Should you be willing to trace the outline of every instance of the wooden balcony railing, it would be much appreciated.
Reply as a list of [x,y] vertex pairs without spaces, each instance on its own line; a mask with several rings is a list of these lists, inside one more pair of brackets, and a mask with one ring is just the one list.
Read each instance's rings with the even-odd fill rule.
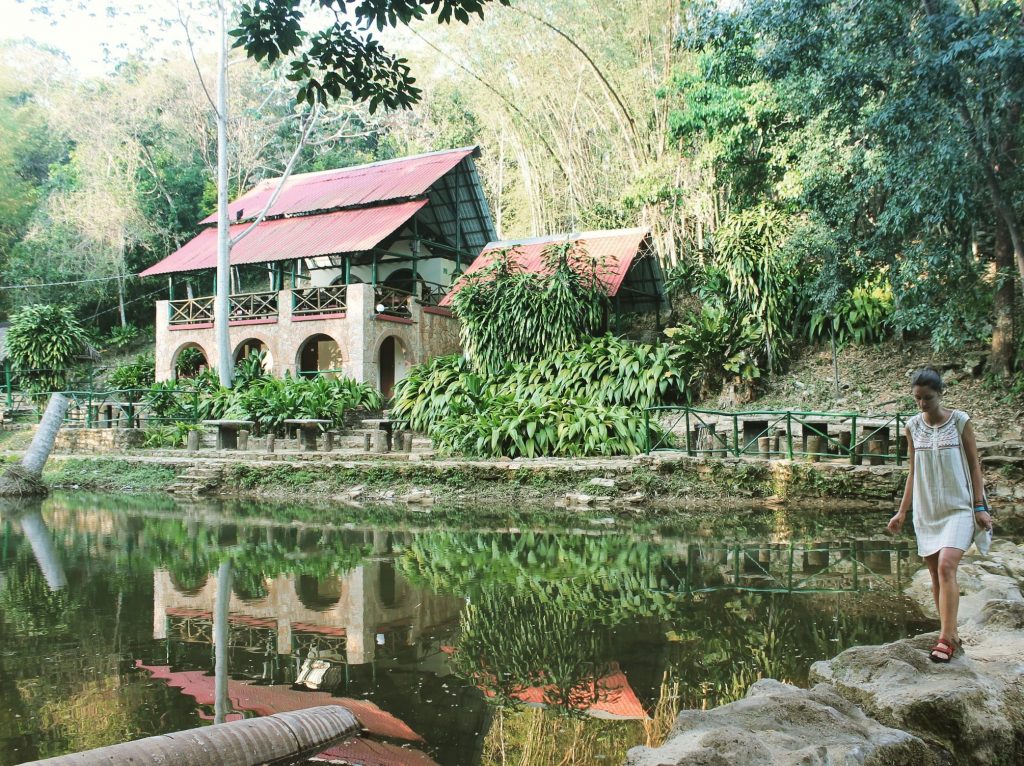
[[238,294],[230,296],[230,304],[229,317],[231,321],[269,318],[278,316],[278,292],[268,292],[266,293],[258,293]]
[[199,324],[213,321],[214,303],[214,296],[169,301],[170,316],[169,325]]
[[377,313],[404,318],[411,318],[411,311],[409,305],[413,296],[408,292],[391,287],[379,285],[375,289],[375,296],[374,300]]
[[332,285],[333,286],[293,290],[293,304],[292,315],[302,316],[337,313],[346,311],[347,285]]
[[[260,293],[238,294],[230,296],[229,317],[231,321],[269,318],[278,316],[278,293]],[[208,323],[214,321],[214,296],[169,301],[170,313],[169,325],[182,325]]]

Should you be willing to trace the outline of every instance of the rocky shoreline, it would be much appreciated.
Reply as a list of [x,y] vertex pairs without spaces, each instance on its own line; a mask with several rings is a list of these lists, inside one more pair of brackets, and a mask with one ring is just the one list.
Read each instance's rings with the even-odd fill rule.
[[[188,453],[183,450],[128,450],[118,453],[56,452],[51,458],[46,479],[51,485],[113,491],[135,490],[169,491],[182,496],[225,496],[293,500],[298,495],[325,502],[403,502],[403,498],[438,503],[524,502],[563,507],[660,511],[711,498],[759,503],[802,503],[890,508],[902,492],[907,469],[894,465],[852,465],[845,461],[759,460],[755,458],[691,457],[677,452],[614,458],[485,460],[451,459],[413,453],[393,453],[371,457],[360,451],[347,450],[321,454],[282,450],[272,454],[214,451]],[[989,494],[1009,518],[1017,516],[1015,505],[1024,504],[1024,457],[995,455],[984,458]]]
[[[825,766],[831,764],[862,764],[866,766],[1009,766],[1024,763],[1024,545],[998,539],[987,557],[970,552],[961,565],[959,580],[961,587],[960,625],[966,651],[945,665],[931,663],[927,654],[938,634],[930,633],[884,645],[854,647],[829,660],[815,663],[811,669],[812,689],[800,689],[768,678],[754,684],[742,700],[708,711],[690,710],[681,712],[665,744],[658,748],[637,747],[630,751],[626,766]],[[907,593],[929,614],[934,614],[928,572],[920,569]]]

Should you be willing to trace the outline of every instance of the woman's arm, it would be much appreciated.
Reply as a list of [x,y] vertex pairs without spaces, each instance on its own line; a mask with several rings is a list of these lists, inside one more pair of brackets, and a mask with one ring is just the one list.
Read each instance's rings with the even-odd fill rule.
[[907,440],[908,458],[908,465],[909,469],[903,495],[897,512],[888,523],[887,529],[894,534],[898,533],[901,529],[908,513],[912,507],[913,485],[915,466],[913,441],[909,427],[905,427],[905,436]]
[[[992,522],[985,496],[984,479],[972,424],[969,420],[965,425],[962,434],[962,441],[969,468],[973,493],[973,503],[976,510],[975,518],[979,525],[986,528],[991,528]],[[978,508],[986,509],[979,512]]]

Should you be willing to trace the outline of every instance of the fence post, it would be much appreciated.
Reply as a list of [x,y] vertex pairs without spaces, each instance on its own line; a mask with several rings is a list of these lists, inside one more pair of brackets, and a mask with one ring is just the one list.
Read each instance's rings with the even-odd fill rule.
[[851,419],[851,433],[850,456],[850,463],[853,465],[858,465],[860,461],[857,454],[858,446],[857,423],[857,417],[854,413]]
[[695,456],[695,439],[691,440],[690,415],[690,409],[687,405],[684,410],[686,436],[687,452],[688,456]]
[[733,448],[733,456],[737,458],[740,454],[738,427],[738,415],[734,413],[732,416]]
[[902,455],[901,444],[902,430],[900,426],[900,413],[897,412],[895,420],[895,439],[894,439],[896,447],[896,466],[902,466]]
[[793,451],[792,417],[792,412],[787,410],[786,413],[787,437],[787,459],[792,461],[794,456]]
[[650,417],[649,408],[645,407],[643,412],[644,420],[644,437],[646,449],[646,454],[650,454],[652,450],[652,442],[650,430]]

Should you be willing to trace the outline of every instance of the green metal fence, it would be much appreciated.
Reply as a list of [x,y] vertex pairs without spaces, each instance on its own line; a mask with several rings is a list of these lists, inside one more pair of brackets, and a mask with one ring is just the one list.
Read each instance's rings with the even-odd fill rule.
[[[664,405],[645,408],[644,417],[648,441],[646,452],[665,451],[685,451],[688,455],[743,456],[793,459],[799,457],[815,459],[845,458],[855,465],[864,462],[893,462],[900,466],[906,458],[906,440],[902,431],[911,415],[904,413],[868,416],[855,413],[773,410],[728,411],[683,406]],[[661,435],[654,435],[652,420],[661,427]]]

